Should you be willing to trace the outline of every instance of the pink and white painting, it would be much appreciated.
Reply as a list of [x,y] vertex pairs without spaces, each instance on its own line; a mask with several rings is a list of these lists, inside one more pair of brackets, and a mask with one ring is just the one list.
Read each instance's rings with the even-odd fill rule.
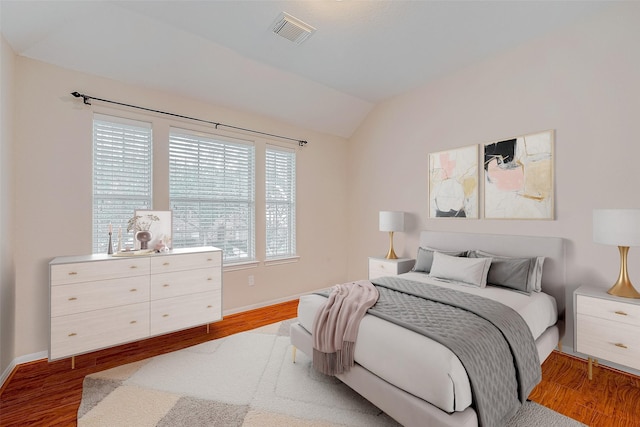
[[429,218],[478,218],[478,145],[429,154]]
[[554,137],[553,130],[522,136],[497,142],[485,144],[483,148],[484,160],[484,217],[488,219],[553,219],[554,215],[553,149]]

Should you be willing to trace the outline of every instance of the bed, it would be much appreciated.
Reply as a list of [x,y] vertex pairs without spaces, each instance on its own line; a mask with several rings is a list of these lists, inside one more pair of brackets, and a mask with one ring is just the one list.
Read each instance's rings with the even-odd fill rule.
[[[478,416],[474,408],[471,388],[465,369],[455,355],[446,347],[423,336],[368,314],[361,320],[355,352],[355,366],[348,371],[337,375],[339,379],[405,426],[479,426]],[[420,247],[449,251],[477,250],[493,254],[514,257],[545,257],[541,280],[542,292],[532,292],[528,295],[492,286],[482,289],[466,286],[463,291],[489,297],[509,305],[521,314],[532,333],[540,363],[545,360],[558,344],[562,335],[565,297],[565,251],[563,238],[447,232],[425,231],[420,234]],[[298,322],[291,326],[291,343],[310,357],[313,353],[312,323],[316,312],[326,299],[323,295],[312,294],[301,297],[298,312]],[[411,272],[398,276],[413,281],[434,281],[424,273]],[[455,283],[442,283],[446,287],[457,287]]]

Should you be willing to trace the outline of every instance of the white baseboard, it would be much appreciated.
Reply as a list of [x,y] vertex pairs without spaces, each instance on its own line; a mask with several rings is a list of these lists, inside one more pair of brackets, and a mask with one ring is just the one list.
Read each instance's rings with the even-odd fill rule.
[[[309,291],[311,292],[306,292],[281,298],[275,300],[267,301],[256,304],[245,306],[224,311],[222,315],[229,315],[260,308],[285,302],[297,299],[301,296],[306,295],[310,293],[317,292],[315,291]],[[322,288],[317,290],[319,291],[327,288]]]
[[34,353],[18,357],[12,360],[0,377],[0,388],[2,387],[9,376],[16,367],[21,364],[32,362],[38,360],[44,359],[48,359],[48,351],[41,351],[43,352]]

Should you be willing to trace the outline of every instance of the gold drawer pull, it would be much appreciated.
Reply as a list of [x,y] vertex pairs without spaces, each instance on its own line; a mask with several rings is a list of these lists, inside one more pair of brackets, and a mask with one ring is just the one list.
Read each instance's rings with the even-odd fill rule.
[[130,292],[135,292],[138,290],[136,288],[132,288],[131,290],[130,288]]
[[163,317],[166,317],[164,318],[169,317],[169,314],[163,314],[162,318]]
[[74,271],[70,272],[69,271],[68,275],[77,275],[78,273]]
[[625,349],[629,348],[627,346],[621,343],[615,343],[614,345],[617,347]]
[[75,297],[71,297],[67,299],[70,301],[73,301],[78,299]]
[[168,284],[164,284],[163,287],[165,288],[171,286]]
[[131,268],[129,269],[134,269],[139,268],[135,265],[133,265],[129,267]]
[[129,324],[134,324],[138,322],[134,320],[133,320],[129,322],[131,323]]
[[627,312],[621,311],[617,310],[619,311],[615,311],[615,314],[626,316],[629,314],[625,313]]
[[212,281],[214,279],[212,277],[208,277],[207,279],[208,281]]
[[166,266],[170,265],[170,263],[168,262],[164,262],[163,265]]
[[75,333],[72,333],[68,334],[68,337],[72,337],[78,335]]
[[213,308],[213,306],[212,305],[208,305],[207,308]]
[[211,258],[207,258],[208,263],[209,262],[213,261],[213,259]]

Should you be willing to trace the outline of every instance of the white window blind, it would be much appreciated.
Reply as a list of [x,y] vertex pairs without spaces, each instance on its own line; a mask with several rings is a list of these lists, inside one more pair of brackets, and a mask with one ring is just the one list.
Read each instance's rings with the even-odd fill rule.
[[273,146],[267,146],[266,153],[265,173],[266,197],[266,259],[287,257],[296,255],[296,158],[295,151]]
[[112,238],[114,251],[116,250],[118,231],[122,229],[123,243],[133,244],[133,236],[126,232],[127,222],[133,216],[136,209],[152,209],[152,129],[149,123],[95,114],[93,122],[93,253],[107,253],[108,227],[112,223],[113,233]]
[[214,135],[206,135],[172,127],[170,134],[169,168],[170,202],[173,213],[173,247],[182,247],[211,245],[222,249],[224,261],[229,263],[255,260],[255,150],[252,145],[225,141]]

